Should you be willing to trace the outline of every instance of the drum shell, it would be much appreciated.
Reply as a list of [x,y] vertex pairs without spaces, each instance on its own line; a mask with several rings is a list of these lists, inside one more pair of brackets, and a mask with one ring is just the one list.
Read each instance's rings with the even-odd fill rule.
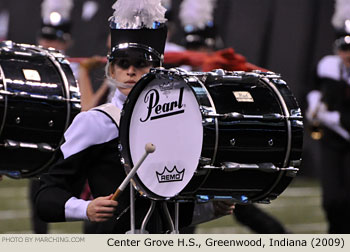
[[[159,74],[163,78],[169,78],[170,83],[173,79],[185,81],[192,89],[201,110],[209,110],[217,115],[211,116],[203,111],[203,142],[201,158],[198,165],[197,171],[189,183],[174,199],[180,200],[189,199],[195,199],[202,195],[208,198],[223,197],[233,198],[239,202],[255,202],[266,201],[276,198],[288,185],[296,174],[297,166],[301,159],[303,127],[299,107],[294,97],[285,82],[276,76],[256,75],[252,78],[249,73],[228,73],[232,76],[219,76],[214,73],[198,73],[180,74],[174,77],[172,73],[165,70],[158,70],[146,75],[138,84],[132,96],[137,97],[137,89],[141,90]],[[129,172],[132,165],[128,143],[128,118],[132,112],[132,105],[126,103],[121,122],[121,143],[123,160],[126,164],[126,171]],[[227,161],[243,164],[268,164],[278,168],[293,168],[286,171],[254,169],[232,169],[223,167]],[[242,115],[253,115],[258,116],[276,114],[281,115],[281,119],[277,120],[253,119],[233,119],[229,117],[225,118],[219,115],[232,113],[233,111]],[[142,194],[154,199],[165,199],[163,197],[156,195],[145,186],[137,176],[133,179],[136,187]],[[255,102],[236,102],[234,92],[249,92],[253,98]],[[237,74],[240,78],[231,78]]]
[[[291,129],[290,150],[288,148],[288,133],[286,120],[276,121],[218,119],[218,138],[217,154],[212,165],[221,168],[222,162],[229,161],[246,164],[271,163],[277,167],[293,166],[301,160],[303,133],[303,124],[301,119],[290,120]],[[258,78],[247,80],[234,81],[230,78],[220,77],[209,77],[205,83],[212,100],[214,101],[216,112],[220,114],[235,112],[247,115],[284,114],[283,107],[277,95],[279,92],[290,115],[300,115],[300,109],[297,102],[286,83],[278,78]],[[287,172],[269,173],[259,170],[246,170],[214,169],[197,174],[181,193],[183,196],[191,194],[225,196],[230,195],[237,199],[242,197],[256,201],[275,199],[289,184],[295,176],[295,172]],[[214,125],[204,126],[205,132],[202,157],[210,158],[215,153],[213,142],[215,131]],[[249,92],[254,97],[254,102],[237,102],[232,93],[242,91]]]
[[[2,74],[0,81],[2,93],[0,104],[0,123],[2,127],[0,133],[0,140],[2,144],[0,148],[0,156],[1,160],[0,170],[14,177],[29,177],[37,175],[55,159],[56,150],[63,139],[63,135],[65,130],[75,116],[80,110],[79,98],[80,98],[78,87],[68,62],[54,57],[50,51],[33,46],[29,47],[13,44],[0,54],[0,63]],[[30,80],[25,74],[26,69],[38,74],[37,80]]]

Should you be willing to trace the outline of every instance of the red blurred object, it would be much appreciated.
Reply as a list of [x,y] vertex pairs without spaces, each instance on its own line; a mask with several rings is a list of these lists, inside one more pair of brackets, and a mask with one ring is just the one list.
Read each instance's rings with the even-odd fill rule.
[[[247,62],[244,56],[235,52],[233,48],[229,48],[213,52],[184,51],[180,52],[165,52],[164,62],[165,64],[172,65],[176,66],[187,65],[191,66],[195,68],[199,68],[205,72],[210,71],[214,69],[222,69],[230,71],[245,71],[260,70],[266,72],[268,70]],[[80,63],[86,60],[88,58],[79,57],[75,58],[68,58],[69,61],[73,63],[73,62]],[[103,63],[107,63],[107,58],[103,56],[102,61]]]
[[169,52],[165,53],[165,59],[164,63],[167,64],[179,66],[182,65],[189,65],[193,67],[200,67],[202,71],[206,72],[215,69],[222,69],[230,71],[250,71],[255,70],[268,71],[268,70],[257,66],[247,62],[245,57],[235,52],[233,48],[229,48],[221,50],[214,52],[201,52],[193,51],[173,52]]

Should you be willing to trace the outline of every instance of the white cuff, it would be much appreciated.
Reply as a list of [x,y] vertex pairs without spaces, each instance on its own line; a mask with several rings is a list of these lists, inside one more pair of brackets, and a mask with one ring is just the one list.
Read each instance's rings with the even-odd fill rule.
[[72,197],[66,202],[65,207],[65,217],[66,221],[75,221],[88,220],[87,213],[87,208],[89,204],[92,201],[87,201],[80,199],[75,198],[77,197]]
[[314,90],[310,91],[307,95],[307,98],[306,96],[309,106],[311,105],[313,107],[314,107],[313,105],[318,104],[320,101],[322,97],[322,93],[320,91],[316,90]]
[[331,125],[340,125],[340,113],[337,111],[323,111],[325,112],[320,112],[318,113],[318,117],[319,121],[320,121],[324,124],[328,126]]
[[321,92],[317,90],[314,90],[309,93],[308,93],[307,97],[308,107],[306,111],[306,117],[309,121],[313,121],[319,107],[321,100],[322,96]]

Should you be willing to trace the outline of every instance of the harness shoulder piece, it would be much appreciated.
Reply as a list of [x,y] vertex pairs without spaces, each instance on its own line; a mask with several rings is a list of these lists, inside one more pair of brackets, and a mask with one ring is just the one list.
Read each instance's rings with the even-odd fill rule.
[[111,103],[106,103],[92,109],[93,110],[99,111],[105,114],[109,117],[111,118],[111,119],[116,125],[119,129],[119,126],[121,110],[117,107]]

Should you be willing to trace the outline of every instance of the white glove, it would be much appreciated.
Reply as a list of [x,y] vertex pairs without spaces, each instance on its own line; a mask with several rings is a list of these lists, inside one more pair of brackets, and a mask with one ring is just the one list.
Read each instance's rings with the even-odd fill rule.
[[322,96],[321,92],[317,90],[312,90],[314,91],[309,92],[307,96],[308,107],[305,114],[308,121],[309,120],[310,122],[314,122],[316,118],[315,118],[320,105]]
[[348,131],[342,127],[341,123],[340,122],[340,113],[337,111],[328,111],[326,105],[322,103],[318,111],[317,116],[317,120],[322,124],[335,132],[345,139],[349,141],[350,141],[350,135]]
[[327,126],[338,125],[340,125],[340,113],[337,111],[328,111],[327,106],[323,103],[321,103],[318,110],[316,117],[318,121]]

